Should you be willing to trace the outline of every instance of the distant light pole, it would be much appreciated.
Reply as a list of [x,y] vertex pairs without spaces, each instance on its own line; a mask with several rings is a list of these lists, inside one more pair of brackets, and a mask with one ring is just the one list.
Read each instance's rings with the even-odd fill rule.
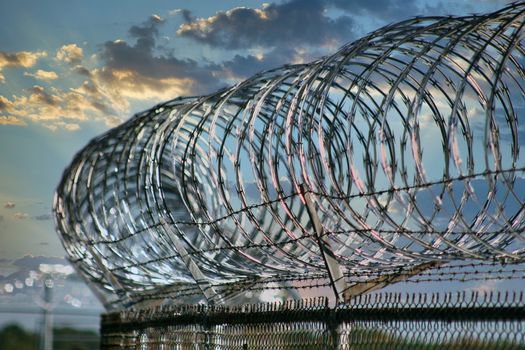
[[44,277],[44,303],[42,304],[43,316],[42,333],[41,350],[53,350],[53,324],[52,303],[53,295],[52,297],[54,282],[50,274]]

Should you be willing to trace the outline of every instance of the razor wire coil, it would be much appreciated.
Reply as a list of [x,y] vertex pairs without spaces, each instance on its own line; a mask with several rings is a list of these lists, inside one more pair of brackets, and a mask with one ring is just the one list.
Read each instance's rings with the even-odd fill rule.
[[[431,262],[478,261],[525,263],[525,164],[520,147],[525,141],[521,124],[525,93],[524,44],[525,4],[515,3],[497,12],[481,16],[417,18],[386,26],[328,56],[308,64],[290,65],[260,73],[234,86],[207,96],[178,98],[144,112],[90,142],[73,160],[57,188],[54,205],[56,225],[72,262],[110,307],[121,308],[147,300],[179,299],[189,303],[201,301],[207,289],[214,288],[221,297],[237,293],[269,289],[302,290],[306,279],[315,289],[328,286],[323,249],[329,248],[349,284],[367,283],[384,274],[406,275],[410,282],[486,279],[524,278],[521,269],[466,270],[465,275],[438,267],[411,279],[413,267]],[[311,197],[324,232],[316,232],[306,205]]]

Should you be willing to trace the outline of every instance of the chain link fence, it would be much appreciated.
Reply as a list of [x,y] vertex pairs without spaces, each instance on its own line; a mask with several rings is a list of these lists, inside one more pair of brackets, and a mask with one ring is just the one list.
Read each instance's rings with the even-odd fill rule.
[[523,293],[484,293],[472,292],[452,294],[377,294],[358,297],[349,302],[330,307],[327,299],[322,298],[275,303],[234,306],[184,306],[156,307],[147,309],[106,314],[102,320],[102,349],[264,349],[495,349],[525,349],[525,304]]

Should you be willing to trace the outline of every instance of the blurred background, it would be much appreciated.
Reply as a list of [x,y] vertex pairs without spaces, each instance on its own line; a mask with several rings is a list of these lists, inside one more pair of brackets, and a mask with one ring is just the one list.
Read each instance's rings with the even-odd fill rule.
[[100,304],[64,258],[33,256],[28,255],[12,261],[3,258],[0,267],[0,324],[0,349],[97,349],[99,340],[98,334],[99,322],[99,315],[103,310]]

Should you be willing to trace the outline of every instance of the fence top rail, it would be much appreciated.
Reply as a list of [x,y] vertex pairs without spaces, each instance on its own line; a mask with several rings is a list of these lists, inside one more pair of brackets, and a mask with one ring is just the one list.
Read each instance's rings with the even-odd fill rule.
[[109,313],[102,316],[101,326],[105,332],[112,329],[120,331],[179,325],[194,325],[207,326],[225,324],[284,323],[290,322],[301,323],[338,323],[365,320],[392,321],[416,321],[433,320],[446,322],[459,321],[497,321],[516,320],[525,321],[525,303],[523,292],[502,292],[484,293],[474,292],[415,294],[387,293],[374,294],[356,298],[348,302],[331,307],[326,298],[305,299],[274,303],[247,304],[238,306],[180,305],[163,306]]

